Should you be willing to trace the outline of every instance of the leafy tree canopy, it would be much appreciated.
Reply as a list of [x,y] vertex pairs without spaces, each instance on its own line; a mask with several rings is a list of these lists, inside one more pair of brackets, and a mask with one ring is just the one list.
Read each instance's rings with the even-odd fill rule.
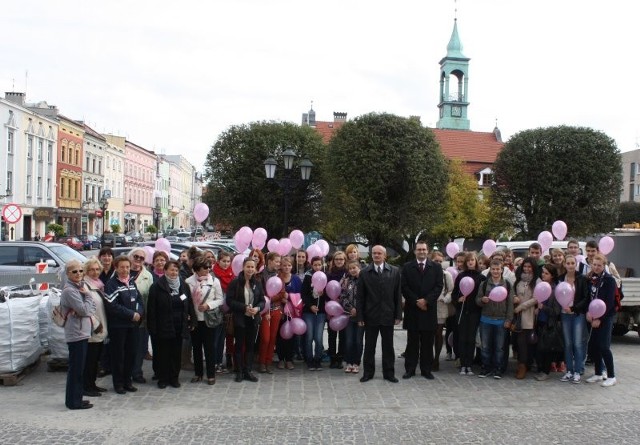
[[369,245],[382,244],[402,253],[402,241],[407,241],[411,252],[415,236],[435,223],[437,214],[442,206],[447,179],[447,168],[445,160],[431,130],[420,125],[419,121],[384,113],[371,113],[347,122],[336,132],[329,145],[327,153],[326,172],[327,177],[323,205],[325,219],[324,232],[326,236],[335,239],[341,236],[357,234],[367,238]]
[[523,131],[513,136],[505,145],[494,164],[495,180],[493,187],[495,205],[514,210],[516,217],[515,222],[516,228],[531,239],[544,230],[549,230],[555,219],[567,222],[571,236],[579,236],[611,230],[616,222],[621,185],[621,158],[615,142],[602,132],[582,127],[558,126]]
[[619,210],[619,217],[617,227],[621,227],[625,224],[640,223],[640,203],[638,202],[628,201],[620,203]]
[[[320,198],[319,184],[322,179],[323,162],[325,147],[318,133],[310,127],[296,125],[292,123],[261,122],[232,126],[221,134],[208,153],[205,166],[205,175],[208,181],[205,199],[211,210],[211,219],[218,225],[227,225],[234,229],[247,225],[253,228],[264,227],[271,237],[279,238],[283,232],[283,217],[284,203],[283,192],[275,181],[268,181],[265,176],[264,161],[271,156],[277,161],[276,178],[283,178],[282,152],[291,147],[297,154],[299,159],[308,157],[314,165],[309,182],[300,182],[292,189],[287,232],[295,228],[308,230],[316,228]],[[300,169],[297,161],[291,172],[291,178],[300,179]]]

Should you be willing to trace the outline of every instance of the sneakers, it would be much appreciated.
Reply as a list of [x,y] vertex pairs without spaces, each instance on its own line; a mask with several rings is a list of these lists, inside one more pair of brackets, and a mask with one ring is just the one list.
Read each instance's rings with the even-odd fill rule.
[[315,361],[309,361],[307,365],[307,369],[310,371],[315,371],[317,370],[316,366]]
[[606,376],[602,375],[594,375],[584,380],[588,383],[596,383],[604,381],[606,378]]
[[493,373],[490,371],[486,370],[482,370],[478,375],[479,378],[483,378],[490,377]]
[[573,378],[572,383],[577,384],[579,384],[581,381],[581,377],[579,373],[575,373],[573,376]]
[[447,353],[446,356],[445,361],[453,361],[454,359],[452,355],[452,353]]
[[606,378],[601,384],[602,387],[607,387],[614,386],[617,382],[616,378],[614,377],[610,378]]
[[558,372],[565,373],[567,372],[567,370],[565,362],[560,362],[560,364],[558,368]]
[[466,370],[466,374],[469,376],[473,376],[474,374],[474,372],[473,372],[471,367],[467,367]]
[[[562,376],[564,377],[561,377],[560,381],[565,382],[572,381],[573,379],[573,375],[571,372],[567,372]],[[578,376],[580,375],[578,374],[577,374]]]
[[465,367],[461,367],[460,370],[459,374],[463,376],[466,376],[467,374],[467,368]]
[[549,374],[543,373],[545,372],[539,372],[535,377],[536,380],[539,381],[545,381],[549,379]]
[[498,372],[496,372],[493,376],[494,379],[499,380],[502,378],[502,374]]
[[355,374],[358,374],[359,372],[359,365],[352,365],[352,370],[351,372]]
[[345,373],[351,373],[353,369],[353,366],[351,364],[347,364],[347,365],[344,370]]

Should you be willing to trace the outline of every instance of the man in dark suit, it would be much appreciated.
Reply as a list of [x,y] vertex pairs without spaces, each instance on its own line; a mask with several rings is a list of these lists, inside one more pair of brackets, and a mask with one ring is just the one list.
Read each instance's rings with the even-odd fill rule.
[[365,326],[365,347],[363,357],[363,377],[359,380],[364,383],[374,377],[375,369],[375,353],[378,334],[380,334],[382,346],[382,358],[383,378],[396,384],[398,380],[395,376],[395,354],[393,345],[394,325],[400,323],[402,318],[402,304],[400,271],[395,267],[385,263],[386,255],[386,250],[383,246],[377,245],[372,248],[373,262],[361,271],[358,283],[356,305],[356,316],[360,326]]
[[408,379],[415,375],[416,367],[419,361],[422,376],[428,379],[434,378],[431,372],[433,362],[434,336],[437,325],[437,300],[441,293],[443,285],[443,272],[440,265],[427,259],[428,251],[428,244],[424,241],[418,241],[414,251],[416,259],[405,264],[402,269],[401,278],[402,293],[405,299],[403,328],[407,330],[407,346],[405,356],[405,373],[402,379]]

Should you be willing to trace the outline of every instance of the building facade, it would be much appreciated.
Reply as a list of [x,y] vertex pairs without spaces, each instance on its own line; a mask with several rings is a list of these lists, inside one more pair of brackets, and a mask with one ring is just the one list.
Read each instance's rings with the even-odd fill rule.
[[81,235],[82,197],[82,188],[84,149],[84,127],[64,116],[59,115],[58,145],[57,182],[57,199],[56,222],[63,226],[65,233],[69,235]]
[[85,132],[84,137],[83,189],[82,216],[81,224],[82,226],[82,234],[100,235],[102,232],[102,216],[97,217],[96,212],[100,209],[99,202],[104,190],[104,167],[106,148],[106,138],[83,122],[77,122],[82,124]]
[[108,206],[104,213],[105,229],[110,231],[112,225],[119,225],[122,229],[124,226],[124,176],[125,152],[125,138],[112,135],[103,135],[106,140],[104,179],[104,189],[110,198],[108,200]]
[[156,154],[126,139],[125,147],[124,196],[125,225],[124,232],[134,231],[145,232],[147,226],[153,224],[153,210],[155,206],[155,199],[157,160]]

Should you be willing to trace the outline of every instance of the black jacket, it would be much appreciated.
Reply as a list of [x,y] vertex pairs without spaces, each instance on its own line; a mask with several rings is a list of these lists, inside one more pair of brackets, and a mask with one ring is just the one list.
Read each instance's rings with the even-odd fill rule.
[[106,306],[108,325],[110,329],[119,328],[139,327],[140,321],[134,323],[133,318],[135,312],[139,313],[142,319],[145,315],[143,299],[138,291],[134,280],[129,278],[128,284],[122,283],[115,274],[107,281],[105,288],[105,293],[109,302]]
[[[245,327],[245,321],[248,317],[245,316],[246,307],[244,293],[244,285],[245,283],[244,272],[241,272],[239,276],[234,279],[229,285],[227,291],[227,303],[233,316],[234,327]],[[253,318],[254,323],[258,324],[261,318],[260,313],[264,308],[265,304],[264,292],[261,279],[255,276],[250,281],[253,292],[253,299],[252,306],[259,309],[258,313]]]
[[[174,310],[172,302],[171,291],[167,280],[164,276],[151,286],[149,293],[147,313],[147,326],[150,334],[158,338],[168,339],[174,338],[179,334],[175,331],[174,320]],[[182,302],[182,329],[181,336],[187,337],[191,328],[194,328],[197,322],[191,297],[189,286],[181,280],[180,282],[179,295],[185,295],[186,297]]]
[[[455,281],[454,288],[452,292],[452,301],[456,307],[456,311],[458,314],[459,312],[480,314],[481,308],[475,304],[475,297],[477,294],[480,284],[487,279],[480,271],[475,270],[461,271]],[[474,279],[475,285],[473,290],[466,298],[464,305],[458,301],[462,294],[459,286],[461,279],[468,276]]]
[[366,326],[394,326],[396,320],[402,320],[402,305],[401,282],[400,272],[398,268],[385,263],[383,272],[379,275],[376,271],[373,262],[361,271],[358,282],[356,308],[357,315],[356,316],[358,322],[364,321]]
[[302,283],[301,297],[303,302],[303,312],[311,313],[311,306],[317,306],[319,310],[318,314],[319,313],[325,313],[324,308],[327,298],[323,290],[317,298],[314,296],[312,282],[312,274],[307,273],[305,276]]
[[[405,300],[404,313],[403,328],[409,330],[435,330],[437,326],[437,300],[441,293],[443,286],[443,271],[440,265],[429,260],[426,261],[424,271],[420,272],[417,259],[407,263],[403,266],[401,275],[402,289],[402,294]],[[421,310],[416,304],[417,300],[422,298],[426,299],[427,305],[427,311]]]
[[[586,276],[579,274],[576,270],[574,300],[571,308],[574,313],[581,314],[586,314],[590,301],[590,284]],[[562,282],[566,280],[566,274],[564,274],[559,277],[559,281]]]

